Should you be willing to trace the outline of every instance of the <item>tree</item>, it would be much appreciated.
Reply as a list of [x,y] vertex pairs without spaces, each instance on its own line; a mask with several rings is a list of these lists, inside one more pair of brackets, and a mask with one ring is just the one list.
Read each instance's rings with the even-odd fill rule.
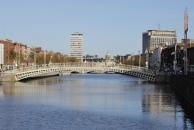
[[11,51],[10,49],[9,56],[9,57],[11,61],[11,63],[15,63],[13,62],[16,61],[16,52],[12,49]]

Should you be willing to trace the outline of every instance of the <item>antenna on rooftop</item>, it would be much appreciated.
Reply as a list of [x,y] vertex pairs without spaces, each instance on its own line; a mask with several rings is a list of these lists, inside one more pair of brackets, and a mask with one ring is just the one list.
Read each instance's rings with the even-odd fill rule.
[[161,28],[160,24],[158,24],[158,30],[162,29]]

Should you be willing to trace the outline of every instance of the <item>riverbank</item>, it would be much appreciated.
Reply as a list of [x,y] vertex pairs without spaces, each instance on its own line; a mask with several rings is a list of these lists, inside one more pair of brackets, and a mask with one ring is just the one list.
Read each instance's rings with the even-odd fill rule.
[[190,104],[190,107],[194,108],[194,76],[175,75],[161,74],[156,76],[156,83],[168,84],[169,85],[172,87],[176,94],[178,96],[184,100],[189,106]]

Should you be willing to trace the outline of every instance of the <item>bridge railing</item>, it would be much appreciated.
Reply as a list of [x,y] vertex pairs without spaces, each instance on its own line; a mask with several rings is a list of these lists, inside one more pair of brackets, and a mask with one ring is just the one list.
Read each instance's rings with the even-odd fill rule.
[[123,65],[123,64],[107,66],[106,64],[100,63],[55,63],[53,64],[47,64],[37,65],[25,66],[21,66],[18,68],[16,68],[12,70],[7,71],[9,74],[9,72],[12,73],[22,72],[35,70],[40,69],[56,68],[67,67],[88,67],[86,68],[91,67],[96,67],[113,68],[120,69],[130,71],[143,72],[147,73],[154,74],[154,72],[148,69],[148,68],[136,66],[128,65]]
[[142,67],[130,65],[117,65],[117,68],[122,69],[133,71],[139,72],[143,72],[153,74],[155,74],[154,71],[151,70],[145,67]]
[[113,66],[108,66],[102,63],[55,63],[51,64],[47,64],[37,65],[26,66],[22,66],[15,68],[11,70],[7,70],[7,72],[18,72],[18,71],[20,72],[33,70],[40,69],[52,68],[61,67],[111,67]]

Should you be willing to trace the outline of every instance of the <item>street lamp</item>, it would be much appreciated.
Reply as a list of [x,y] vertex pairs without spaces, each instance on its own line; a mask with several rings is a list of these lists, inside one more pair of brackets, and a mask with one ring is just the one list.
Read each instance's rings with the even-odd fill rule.
[[132,66],[134,66],[134,54],[133,52],[132,59]]
[[35,66],[36,64],[36,52],[31,50],[30,52],[33,53],[34,63]]
[[141,54],[139,49],[138,53],[139,51],[139,69],[140,71],[141,63]]
[[145,52],[146,56],[146,60],[145,65],[146,63],[146,68],[148,68],[149,60],[149,52],[147,48]]
[[125,60],[123,55],[122,58],[122,64],[124,64]]
[[49,64],[52,64],[52,56],[51,54]]
[[174,67],[174,72],[176,76],[177,70],[177,43],[175,43],[175,51],[173,65],[174,65],[173,69]]
[[44,52],[44,64],[46,64],[46,56],[47,52],[45,50]]
[[16,60],[17,58],[16,66],[20,66],[20,44],[19,43],[15,46],[17,46],[17,53]]
[[122,64],[121,57],[120,55],[119,58],[120,64]]

